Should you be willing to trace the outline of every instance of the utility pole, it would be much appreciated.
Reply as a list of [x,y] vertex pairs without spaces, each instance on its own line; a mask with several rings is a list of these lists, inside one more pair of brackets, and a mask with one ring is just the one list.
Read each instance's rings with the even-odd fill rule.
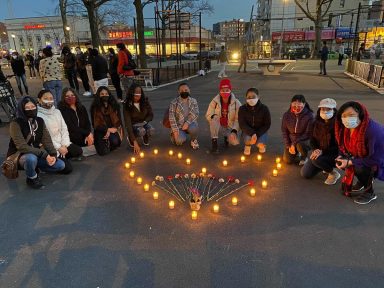
[[354,40],[352,52],[352,58],[355,52],[358,48],[359,40],[359,31],[358,33],[360,18],[361,9],[362,7],[361,2],[359,2],[358,11],[356,22]]

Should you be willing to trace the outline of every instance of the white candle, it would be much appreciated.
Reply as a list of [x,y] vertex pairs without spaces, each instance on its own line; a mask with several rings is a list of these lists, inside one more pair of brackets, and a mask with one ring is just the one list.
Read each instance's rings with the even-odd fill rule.
[[273,176],[276,176],[274,177],[278,176],[278,170],[277,169],[273,169]]
[[198,211],[192,211],[191,216],[192,220],[197,220],[198,213],[196,212]]
[[151,189],[150,188],[149,184],[145,184],[144,187],[144,191],[147,192]]
[[158,199],[159,195],[159,193],[157,192],[153,192],[153,199],[156,200]]
[[136,162],[136,158],[135,157],[131,157],[131,162],[132,164]]
[[140,152],[139,156],[141,157],[139,158],[144,158],[145,155],[144,152]]
[[256,194],[256,189],[255,188],[251,188],[250,190],[250,194],[253,198]]
[[183,156],[182,153],[178,153],[177,157],[179,158],[177,159],[182,159]]
[[246,159],[245,156],[241,156],[240,161],[242,162],[240,163],[244,163]]
[[127,162],[125,164],[125,168],[128,169],[129,169],[131,165],[129,164],[131,163]]
[[257,160],[260,161],[262,160],[262,155],[258,154],[257,156]]
[[277,163],[277,168],[279,171],[282,167],[282,164],[281,163]]
[[219,213],[219,209],[220,209],[218,204],[214,204],[213,207],[213,212],[215,213]]
[[134,171],[130,171],[129,175],[132,179],[133,177],[134,179],[135,173]]
[[224,167],[227,167],[228,165],[228,161],[227,160],[223,160],[222,164],[223,164]]
[[170,200],[168,204],[169,205],[169,209],[174,209],[175,205],[175,202],[172,200]]
[[232,204],[233,206],[237,206],[238,205],[238,201],[237,197],[233,196],[235,197],[232,197]]
[[276,163],[277,164],[281,162],[281,161],[280,157],[277,157],[275,161]]
[[201,170],[204,175],[207,171],[207,170],[204,166]]
[[141,177],[137,177],[136,181],[137,183],[137,184],[141,185],[143,180],[142,179]]
[[191,159],[189,158],[186,159],[186,164],[189,165],[191,164]]
[[268,184],[266,180],[263,180],[262,183],[262,188],[265,189],[267,188]]
[[173,156],[174,153],[173,150],[169,150],[168,154],[170,155],[168,156]]
[[157,155],[159,151],[158,149],[154,149],[153,152],[156,156]]

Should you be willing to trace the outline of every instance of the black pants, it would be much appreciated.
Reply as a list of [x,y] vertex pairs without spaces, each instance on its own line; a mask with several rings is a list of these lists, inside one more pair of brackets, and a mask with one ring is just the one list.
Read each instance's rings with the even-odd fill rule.
[[68,153],[67,152],[66,157],[67,159],[72,158],[76,158],[81,156],[83,152],[81,147],[73,143],[67,147]]
[[343,61],[344,55],[343,54],[339,54],[338,63],[338,65],[342,65],[342,59]]
[[102,156],[105,155],[119,147],[121,145],[121,141],[120,137],[118,133],[111,133],[108,139],[103,139],[104,135],[105,135],[105,131],[95,130],[94,133],[94,139],[95,139],[94,143],[97,153]]
[[326,64],[327,60],[321,60],[320,65],[320,74],[324,74],[324,75],[328,74],[326,72]]
[[119,99],[123,99],[123,93],[121,88],[120,79],[119,75],[117,74],[111,74],[111,78],[113,86],[115,87],[117,96]]
[[75,69],[68,69],[65,71],[68,78],[69,83],[71,88],[76,90],[77,92],[79,89],[79,84],[77,78],[77,74]]
[[83,84],[83,86],[85,91],[90,91],[89,81],[88,78],[87,74],[86,69],[81,69],[77,71]]
[[308,179],[313,177],[319,173],[319,172],[324,171],[328,173],[331,173],[335,167],[336,162],[335,161],[337,154],[323,154],[318,157],[318,158],[314,160],[308,159],[308,160],[302,168],[301,171],[302,178],[303,177]]
[[35,69],[33,65],[28,65],[30,76],[31,77],[36,77],[36,74]]
[[301,160],[304,160],[307,156],[310,149],[310,147],[308,143],[308,141],[301,141],[303,142],[298,142],[295,146],[296,150],[296,154],[290,154],[288,148],[285,148],[283,156],[283,161],[288,164],[293,164],[295,161],[298,154],[299,152],[301,155]]
[[377,170],[371,167],[364,167],[366,166],[360,167],[356,167],[355,165],[354,169],[355,175],[359,182],[364,185],[365,188],[367,188],[371,187],[374,176]]

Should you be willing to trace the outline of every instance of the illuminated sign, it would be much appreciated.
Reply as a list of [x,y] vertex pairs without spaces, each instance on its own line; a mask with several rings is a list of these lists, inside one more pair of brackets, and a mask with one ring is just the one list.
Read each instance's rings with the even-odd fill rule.
[[[112,39],[127,38],[134,38],[134,32],[132,31],[112,31],[108,32],[108,38]],[[144,37],[153,37],[154,35],[154,31],[144,31]]]
[[45,25],[43,24],[36,24],[34,25],[24,25],[24,29],[28,30],[35,29],[44,29],[45,27]]

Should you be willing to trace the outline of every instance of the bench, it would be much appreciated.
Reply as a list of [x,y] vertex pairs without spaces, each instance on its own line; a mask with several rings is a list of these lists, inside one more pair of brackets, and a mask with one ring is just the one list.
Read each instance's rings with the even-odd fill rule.
[[151,88],[153,88],[153,76],[152,69],[135,69],[135,70],[140,72],[140,74],[135,76],[134,75],[134,80],[138,82],[141,82],[145,84],[146,88],[148,88],[148,84],[150,84]]
[[288,64],[296,62],[296,60],[272,60],[267,59],[269,60],[258,60],[254,62],[257,63],[259,68],[262,70],[264,76],[265,75],[271,75],[275,76],[280,75],[281,70]]

